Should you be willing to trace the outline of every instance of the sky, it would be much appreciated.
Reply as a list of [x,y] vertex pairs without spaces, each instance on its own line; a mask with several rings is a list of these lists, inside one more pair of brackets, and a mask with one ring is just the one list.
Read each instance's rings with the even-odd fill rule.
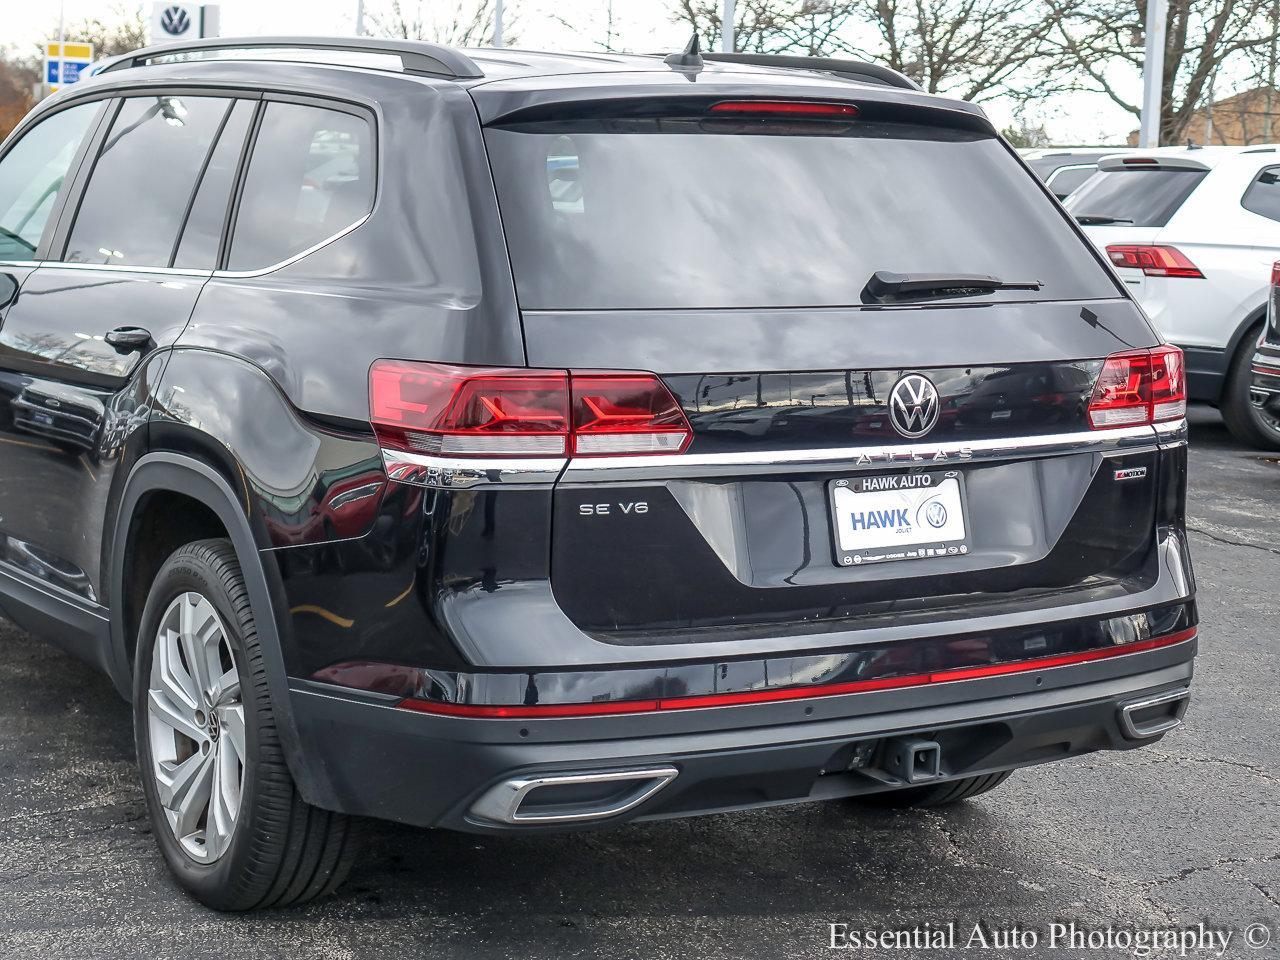
[[[342,35],[354,33],[357,0],[221,0],[221,31],[223,35],[302,34]],[[599,50],[605,45],[607,0],[505,0],[518,22],[520,47],[551,50]],[[1027,119],[1044,123],[1054,142],[1072,144],[1120,144],[1137,123],[1135,118],[1100,95],[1073,94],[1026,112]],[[113,8],[132,8],[136,3],[111,0],[0,0],[0,45],[21,46],[38,43],[46,33],[56,29],[61,7],[70,22],[93,16],[109,19]],[[615,49],[642,52],[677,49],[687,41],[687,28],[672,21],[670,0],[612,0]],[[1013,120],[1012,104],[996,100],[983,105],[1000,128]],[[389,5],[388,0],[364,0],[369,12]],[[1138,101],[1140,94],[1135,83],[1131,101]],[[149,18],[152,3],[142,5]],[[416,0],[405,0],[408,8]]]

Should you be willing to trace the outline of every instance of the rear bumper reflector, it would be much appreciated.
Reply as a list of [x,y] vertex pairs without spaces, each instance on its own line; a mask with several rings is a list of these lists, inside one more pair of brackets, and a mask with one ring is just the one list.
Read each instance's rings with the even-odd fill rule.
[[506,719],[589,717],[748,705],[819,698],[971,680],[1064,667],[1151,651],[1191,641],[1197,637],[1197,628],[1190,628],[1175,633],[1105,648],[1006,663],[974,666],[927,673],[817,685],[660,699],[564,704],[524,705],[460,704],[406,697],[395,705],[400,708],[435,715],[467,718]]

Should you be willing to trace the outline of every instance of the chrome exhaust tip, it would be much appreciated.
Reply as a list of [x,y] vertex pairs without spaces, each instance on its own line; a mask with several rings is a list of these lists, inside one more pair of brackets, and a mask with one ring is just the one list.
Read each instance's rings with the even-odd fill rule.
[[1189,702],[1190,688],[1182,688],[1147,697],[1122,705],[1118,712],[1121,729],[1125,736],[1132,740],[1148,739],[1164,733],[1180,725]]
[[670,765],[642,769],[540,774],[510,778],[493,786],[474,802],[469,811],[471,817],[493,823],[522,826],[587,822],[618,816],[635,808],[669,785],[678,776],[678,770]]

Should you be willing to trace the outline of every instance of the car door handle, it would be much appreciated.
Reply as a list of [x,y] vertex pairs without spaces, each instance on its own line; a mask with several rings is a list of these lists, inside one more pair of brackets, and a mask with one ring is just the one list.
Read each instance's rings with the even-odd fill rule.
[[150,332],[144,328],[133,326],[127,326],[114,329],[106,334],[104,338],[106,343],[122,353],[153,348],[155,344]]

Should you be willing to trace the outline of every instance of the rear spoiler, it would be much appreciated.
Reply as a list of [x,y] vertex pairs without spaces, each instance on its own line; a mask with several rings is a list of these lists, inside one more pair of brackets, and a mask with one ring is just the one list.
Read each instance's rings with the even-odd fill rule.
[[1099,159],[1097,166],[1100,171],[1120,171],[1138,169],[1154,169],[1185,170],[1206,172],[1211,169],[1209,165],[1189,157],[1178,155],[1157,155],[1124,154],[1107,156]]

